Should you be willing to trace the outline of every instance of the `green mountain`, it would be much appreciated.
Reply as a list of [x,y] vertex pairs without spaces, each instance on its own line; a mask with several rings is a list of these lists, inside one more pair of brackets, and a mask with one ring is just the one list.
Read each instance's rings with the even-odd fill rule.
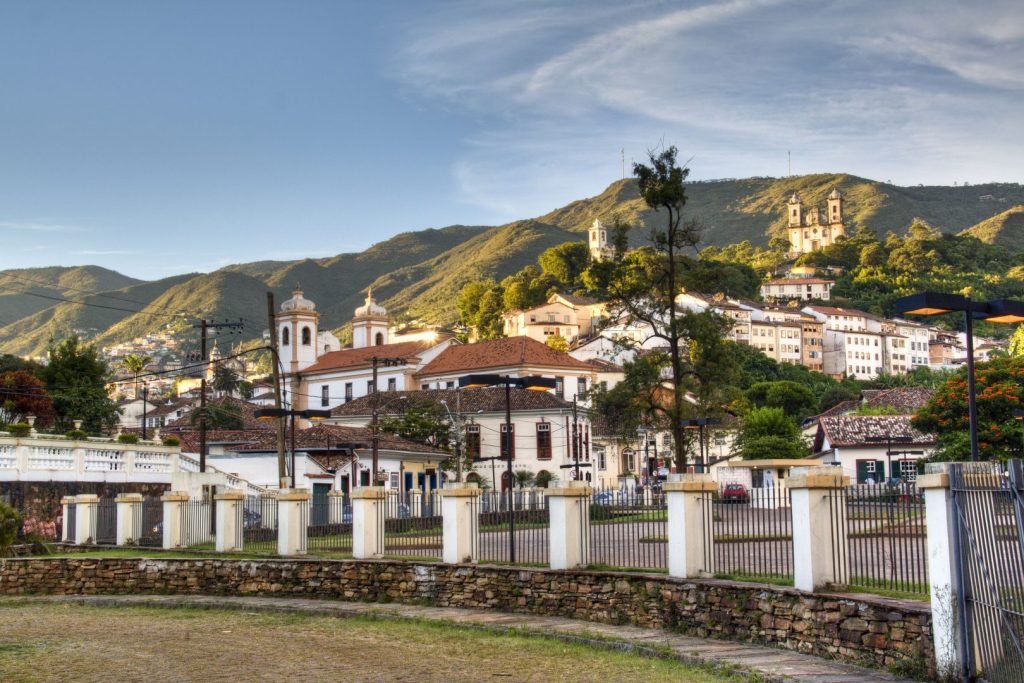
[[[454,301],[465,282],[485,277],[500,279],[534,262],[543,250],[566,241],[582,240],[595,218],[609,223],[616,215],[636,226],[630,237],[635,244],[645,242],[649,227],[664,218],[644,205],[634,180],[619,180],[594,197],[576,201],[541,216],[493,227],[461,225],[402,233],[358,253],[294,261],[264,261],[231,265],[209,274],[185,275],[144,283],[96,266],[0,271],[0,353],[39,354],[49,338],[77,330],[89,333],[101,344],[117,343],[169,326],[184,328],[201,315],[216,319],[243,318],[246,322],[243,338],[256,339],[265,327],[265,292],[270,289],[280,303],[298,283],[317,305],[324,329],[344,327],[370,287],[392,313],[440,323],[455,322]],[[750,178],[689,183],[687,213],[703,223],[705,244],[721,246],[745,240],[761,245],[785,227],[785,201],[796,191],[806,205],[823,205],[827,194],[836,186],[844,193],[846,218],[851,232],[863,225],[882,235],[890,231],[900,234],[918,217],[948,233],[968,232],[983,240],[1024,249],[1024,185],[1007,183],[949,187],[937,186],[902,187],[845,174],[822,174],[785,178]],[[39,294],[106,305],[100,308],[47,300]]]
[[1017,250],[1024,250],[1024,204],[1020,204],[981,222],[965,230],[961,234],[974,236],[984,242]]

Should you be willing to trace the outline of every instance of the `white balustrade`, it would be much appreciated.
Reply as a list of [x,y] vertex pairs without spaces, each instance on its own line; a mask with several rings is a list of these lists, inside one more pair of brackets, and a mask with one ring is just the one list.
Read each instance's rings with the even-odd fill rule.
[[72,470],[76,469],[73,449],[69,448],[32,446],[29,451],[28,462],[29,469],[59,470]]
[[15,448],[12,446],[0,446],[0,469],[15,469],[17,466],[17,454]]
[[167,452],[141,451],[136,451],[134,462],[134,469],[141,472],[160,473],[168,473],[172,471],[171,466],[171,454]]
[[84,464],[85,471],[121,472],[126,470],[126,459],[124,450],[113,450],[90,448],[85,449]]

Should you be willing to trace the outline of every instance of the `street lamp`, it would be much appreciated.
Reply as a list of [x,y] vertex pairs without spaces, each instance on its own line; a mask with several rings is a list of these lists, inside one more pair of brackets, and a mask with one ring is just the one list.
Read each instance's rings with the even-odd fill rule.
[[264,420],[278,419],[288,417],[290,421],[291,434],[290,439],[290,480],[291,488],[296,488],[295,437],[295,420],[296,416],[313,421],[318,421],[330,417],[330,410],[319,410],[309,409],[299,410],[279,408],[262,408],[255,411],[254,415],[257,419]]
[[699,435],[700,472],[704,472],[706,463],[704,439],[704,431],[705,427],[717,425],[721,423],[720,418],[706,417],[684,420],[680,423],[684,429],[699,429]]
[[498,453],[504,452],[503,458],[507,458],[509,542],[509,562],[515,563],[514,515],[513,504],[513,468],[512,464],[514,447],[511,416],[511,387],[529,390],[545,391],[556,388],[556,379],[536,376],[514,377],[491,374],[472,374],[459,378],[459,388],[481,388],[503,386],[505,390],[506,417],[505,422],[505,438],[499,440],[501,447]]
[[974,364],[973,322],[975,319],[989,322],[1011,324],[1024,322],[1024,302],[1015,300],[1002,299],[989,302],[978,302],[960,295],[929,292],[923,292],[897,299],[893,308],[897,314],[923,316],[927,317],[957,312],[964,313],[967,354],[966,362],[967,368],[969,433],[971,456],[972,461],[979,461],[978,433]]

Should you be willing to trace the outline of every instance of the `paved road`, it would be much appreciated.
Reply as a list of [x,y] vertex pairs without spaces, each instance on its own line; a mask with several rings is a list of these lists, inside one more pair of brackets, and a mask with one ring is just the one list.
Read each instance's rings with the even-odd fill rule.
[[183,596],[49,596],[18,599],[77,603],[93,605],[140,605],[174,607],[206,607],[252,611],[284,611],[343,617],[372,614],[377,618],[431,620],[457,623],[490,631],[504,632],[510,629],[523,629],[532,634],[616,649],[624,649],[653,654],[669,648],[676,659],[693,664],[730,666],[759,676],[766,681],[803,681],[819,683],[896,683],[908,680],[885,673],[784,650],[730,641],[706,639],[674,634],[664,631],[580,621],[566,618],[504,613],[491,610],[475,610],[402,605],[280,598]]

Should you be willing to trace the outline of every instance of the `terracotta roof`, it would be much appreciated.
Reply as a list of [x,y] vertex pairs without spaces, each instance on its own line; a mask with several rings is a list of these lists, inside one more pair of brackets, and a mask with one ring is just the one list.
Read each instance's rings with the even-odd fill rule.
[[[503,388],[475,388],[458,390],[452,389],[422,390],[381,393],[382,406],[379,415],[397,415],[405,411],[409,405],[433,404],[439,406],[441,401],[445,401],[453,414],[460,405],[462,414],[468,416],[480,410],[487,412],[505,412],[505,393]],[[571,403],[560,398],[548,391],[535,391],[513,388],[510,393],[512,411],[571,409]],[[371,395],[360,397],[331,409],[332,417],[372,416],[374,399]],[[398,400],[403,395],[407,400]]]
[[417,373],[417,377],[439,374],[461,373],[466,374],[475,371],[506,367],[527,366],[593,371],[591,366],[563,352],[557,351],[540,342],[525,336],[502,338],[466,345],[448,347],[431,362]]
[[[296,450],[313,449],[325,451],[342,446],[355,448],[356,450],[371,449],[373,436],[371,429],[364,427],[355,427],[336,425],[319,424],[310,428],[296,431],[295,438]],[[446,452],[420,443],[381,432],[378,436],[379,448],[383,450],[412,452],[448,456]],[[276,432],[260,432],[251,441],[227,448],[229,450],[243,452],[263,452],[276,451],[277,447]]]
[[371,366],[373,357],[404,358],[411,360],[416,359],[420,353],[436,345],[438,343],[421,340],[353,349],[349,348],[327,353],[320,356],[315,364],[305,369],[302,374],[316,373],[322,371],[363,367]]
[[768,281],[763,284],[768,285],[788,285],[811,284],[834,284],[833,280],[821,278],[782,278]]
[[625,370],[623,366],[600,358],[594,358],[584,361],[584,362],[594,367],[599,372],[617,372]]
[[[230,444],[253,443],[259,440],[268,432],[265,428],[257,430],[207,430],[207,444]],[[193,429],[181,430],[162,428],[161,437],[173,436],[179,439],[182,452],[187,453],[199,453],[199,432]]]
[[191,409],[193,403],[193,399],[178,399],[180,400],[170,402],[166,404],[156,406],[155,408],[148,413],[148,417],[155,417],[172,413],[182,408]]
[[901,414],[910,415],[915,413],[927,404],[935,394],[935,389],[921,387],[902,387],[882,391],[869,398],[865,401],[866,405],[873,407],[889,407],[896,408]]
[[807,307],[813,310],[826,315],[857,317],[862,317],[875,320],[882,320],[879,317],[869,313],[855,309],[849,309],[834,307],[816,305]]
[[593,297],[568,294],[562,293],[558,293],[557,296],[574,305],[591,305],[598,304],[599,300]]
[[824,417],[819,420],[819,432],[815,439],[815,450],[821,450],[822,435],[827,437],[830,445],[834,447],[879,446],[884,447],[885,443],[874,443],[867,439],[891,436],[895,438],[910,438],[909,444],[918,445],[935,445],[935,435],[921,433],[910,425],[911,416],[906,415],[859,416],[845,415]]
[[842,401],[831,408],[821,413],[817,417],[819,418],[842,415],[847,413],[856,411],[861,404],[861,402],[857,400],[848,400],[846,401]]

